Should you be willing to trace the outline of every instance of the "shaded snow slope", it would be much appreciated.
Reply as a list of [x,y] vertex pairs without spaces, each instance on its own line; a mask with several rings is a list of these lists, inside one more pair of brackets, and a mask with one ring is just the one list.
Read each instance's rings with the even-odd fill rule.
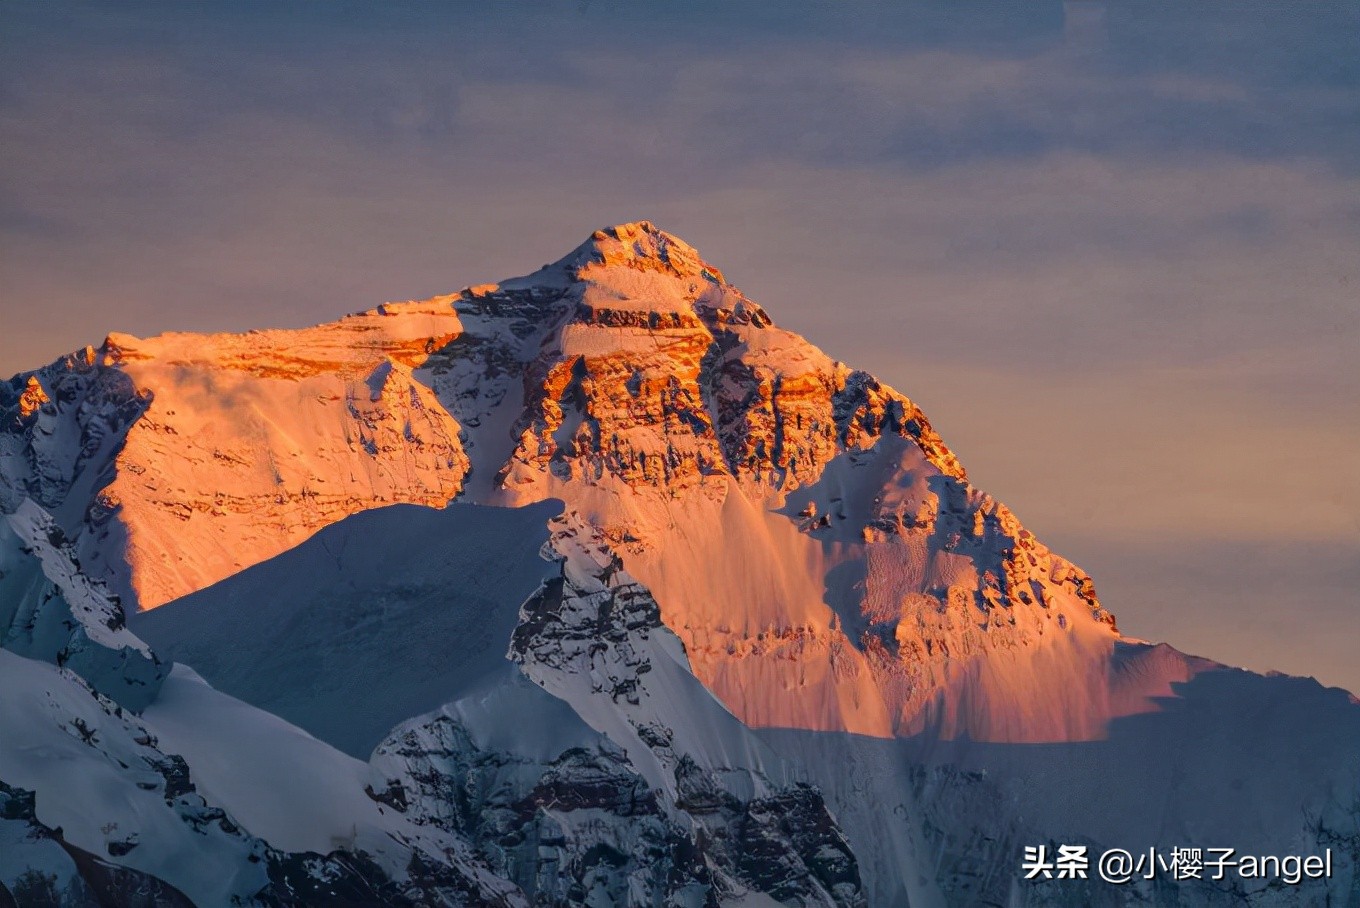
[[[151,896],[112,902],[131,905],[174,904],[154,897],[154,881],[163,882],[198,905],[328,903],[327,896],[347,891],[372,904],[428,904],[442,892],[450,895],[437,903],[455,905],[526,905],[515,887],[492,874],[464,839],[446,831],[423,828],[387,810],[364,794],[364,766],[273,716],[212,690],[180,666],[168,676],[157,703],[138,719],[93,692],[69,672],[0,649],[0,727],[7,731],[0,750],[0,781],[28,810],[6,818],[26,821],[28,829],[0,828],[0,836],[18,833],[4,848],[8,888],[27,871],[55,876],[58,889],[99,888],[104,872],[84,865],[71,848],[150,879]],[[76,864],[66,866],[51,846],[58,835]],[[244,815],[284,845],[277,847],[241,820]]]
[[79,680],[61,670],[0,649],[0,728],[5,728],[5,746],[0,749],[0,777],[6,784],[37,793],[37,819],[51,828],[60,827],[68,841],[89,852],[110,858],[115,850],[132,845],[119,863],[168,881],[199,903],[225,903],[232,895],[259,890],[268,882],[264,867],[247,861],[256,845],[235,828],[216,821],[202,805],[183,799],[176,765],[152,744],[153,734],[90,695]]
[[218,689],[264,708],[362,760],[396,724],[462,696],[485,676],[502,668],[520,606],[553,568],[539,556],[549,518],[561,510],[560,503],[546,503],[518,510],[455,504],[443,510],[406,505],[363,512],[324,529],[297,548],[160,609],[132,617],[132,628],[160,652],[190,665]]
[[26,496],[20,500],[12,513],[0,514],[0,645],[13,652],[67,666],[104,695],[133,711],[141,711],[155,696],[168,668],[144,643],[127,630],[120,601],[100,582],[91,580],[81,569],[72,545],[51,515]]
[[1132,683],[1123,689],[1155,696],[1157,708],[1114,720],[1103,740],[1045,744],[1004,744],[939,740],[929,735],[889,742],[851,735],[770,729],[758,732],[774,749],[796,757],[808,780],[822,788],[862,861],[872,904],[882,906],[980,904],[1086,905],[1108,903],[1120,891],[1096,882],[1053,887],[1016,883],[1022,847],[1049,842],[1088,843],[1095,854],[1115,846],[1137,853],[1154,845],[1167,855],[1174,847],[1233,847],[1241,854],[1321,854],[1330,847],[1334,861],[1333,879],[1290,888],[1239,879],[1208,887],[1188,881],[1129,886],[1122,896],[1138,904],[1318,905],[1360,903],[1360,708],[1344,690],[1323,688],[1311,679],[1262,676],[1186,656],[1168,647],[1120,644],[1113,671]]

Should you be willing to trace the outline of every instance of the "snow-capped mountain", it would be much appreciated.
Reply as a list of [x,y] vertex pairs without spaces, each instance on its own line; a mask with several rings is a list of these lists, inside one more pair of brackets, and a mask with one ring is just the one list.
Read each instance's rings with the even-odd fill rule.
[[[1304,679],[1257,676],[1121,637],[1085,573],[1041,544],[1006,507],[979,490],[912,400],[784,330],[684,242],[644,222],[600,230],[565,258],[525,277],[419,302],[392,303],[312,329],[138,339],[121,334],[0,386],[0,658],[8,681],[0,688],[0,894],[54,892],[58,903],[601,905],[1360,904],[1360,703]],[[1286,854],[1333,851],[1332,879],[1284,888],[1262,881],[1021,881],[1022,847],[1059,841],[1129,849],[1194,845]]]

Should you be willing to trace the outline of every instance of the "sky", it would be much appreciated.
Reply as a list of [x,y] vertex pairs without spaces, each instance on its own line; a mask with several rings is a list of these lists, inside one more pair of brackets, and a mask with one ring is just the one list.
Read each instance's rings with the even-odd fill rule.
[[646,218],[689,241],[783,325],[904,391],[922,406],[980,486],[1007,503],[1042,540],[1089,571],[1123,632],[1245,667],[1307,675],[1360,692],[1360,240],[1360,0],[1296,3],[1127,2],[925,3],[636,4],[599,0],[502,4],[34,4],[0,0],[0,375],[36,367],[117,330],[139,335],[313,325],[387,300],[421,298],[533,271],[609,224]]

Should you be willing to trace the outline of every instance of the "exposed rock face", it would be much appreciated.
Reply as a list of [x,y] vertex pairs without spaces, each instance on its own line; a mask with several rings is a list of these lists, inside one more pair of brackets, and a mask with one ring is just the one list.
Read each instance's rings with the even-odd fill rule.
[[[64,840],[60,830],[49,829],[36,818],[34,793],[0,783],[0,850],[25,851],[29,862],[25,869],[0,874],[0,903],[16,906],[50,906],[54,908],[95,908],[106,905],[118,905],[130,908],[193,908],[193,903],[182,893],[157,878],[107,861],[74,846]],[[111,856],[121,857],[137,846],[137,841],[126,841],[109,847]]]
[[[146,342],[122,334],[9,384],[10,399],[0,398],[4,429],[0,437],[0,476],[52,511],[67,534],[76,540],[84,569],[137,608],[149,608],[214,582],[300,542],[317,529],[358,510],[397,501],[442,505],[459,493],[467,466],[457,422],[412,375],[412,367],[461,329],[448,305],[406,309],[401,318],[388,317],[381,308],[311,332],[268,331],[231,336],[166,335]],[[33,395],[14,391],[35,380],[50,390],[49,401],[32,410]]]
[[137,712],[153,700],[169,668],[126,628],[124,613],[118,598],[82,572],[71,543],[50,515],[29,499],[24,499],[13,513],[0,517],[0,645],[13,652],[69,668],[102,694]]
[[675,687],[664,675],[688,665],[660,618],[660,610],[650,592],[627,573],[602,534],[569,513],[553,522],[554,532],[545,550],[562,563],[562,577],[548,581],[525,605],[509,653],[530,678],[572,703],[603,704],[622,719],[610,732],[654,784],[659,809],[683,820],[689,835],[687,849],[701,857],[711,872],[716,893],[730,895],[753,890],[787,904],[859,906],[864,900],[856,860],[817,790],[806,787],[773,784],[767,776],[721,763],[721,750],[703,731],[688,728],[704,717],[677,714],[663,702],[674,695]]
[[[349,839],[324,852],[279,848],[253,834],[202,785],[197,770],[161,744],[153,725],[91,689],[69,669],[58,671],[0,649],[0,674],[9,700],[0,703],[0,723],[25,746],[0,752],[0,897],[8,893],[17,905],[61,905],[178,906],[228,904],[260,906],[435,905],[524,908],[528,903],[514,885],[495,876],[459,836],[397,822],[377,830],[366,817],[355,815]],[[293,766],[287,773],[326,773],[327,766]],[[295,793],[277,790],[267,796],[288,801]],[[266,714],[258,713],[253,723],[278,723]],[[220,776],[206,787],[220,788]]]
[[379,748],[372,763],[380,780],[374,795],[420,823],[470,837],[495,870],[511,879],[538,905],[712,906],[756,892],[786,904],[847,908],[866,905],[855,856],[817,790],[801,785],[777,787],[747,770],[713,765],[716,748],[699,743],[704,733],[685,728],[703,717],[670,716],[658,700],[676,692],[671,684],[651,680],[678,665],[651,593],[626,574],[601,537],[570,514],[557,520],[545,553],[561,561],[562,576],[550,579],[524,606],[509,654],[536,683],[572,704],[607,734],[592,746],[567,748],[548,760],[477,746],[474,734],[448,714],[405,726]]
[[0,504],[7,512],[18,506],[20,496],[29,497],[48,510],[57,510],[70,498],[78,520],[87,507],[95,511],[95,521],[104,516],[97,511],[97,493],[112,477],[107,468],[128,427],[141,416],[149,402],[149,394],[139,394],[129,377],[117,369],[106,368],[103,355],[88,347],[36,372],[17,376],[0,386]]
[[512,754],[478,749],[465,729],[444,715],[426,724],[405,729],[378,750],[374,765],[385,777],[387,788],[376,795],[418,823],[471,837],[494,870],[519,886],[535,906],[582,906],[601,902],[630,905],[717,906],[713,874],[687,830],[668,815],[654,791],[631,769],[622,750],[574,748],[543,764]]
[[[559,266],[571,281],[527,373],[518,445],[502,470],[511,486],[536,481],[525,469],[548,470],[559,479],[599,483],[611,477],[631,486],[663,487],[673,497],[713,476],[734,476],[756,492],[791,488],[815,479],[840,449],[866,447],[885,431],[915,437],[939,468],[962,477],[962,470],[913,403],[867,376],[832,361],[802,339],[775,327],[766,313],[729,284],[688,245],[644,222],[601,231]],[[504,304],[515,307],[513,290]]]

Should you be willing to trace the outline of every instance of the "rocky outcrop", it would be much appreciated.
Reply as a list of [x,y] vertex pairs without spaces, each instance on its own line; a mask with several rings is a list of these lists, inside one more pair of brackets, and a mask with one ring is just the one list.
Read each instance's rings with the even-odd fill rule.
[[[96,856],[65,841],[60,829],[51,829],[37,819],[34,793],[0,783],[0,851],[8,855],[0,864],[7,871],[0,878],[0,904],[52,908],[98,908],[112,904],[129,908],[195,908],[187,896],[159,879]],[[121,857],[139,844],[133,839],[109,848],[111,857]]]
[[729,284],[682,241],[645,222],[602,230],[559,265],[572,285],[525,374],[524,413],[515,427],[520,441],[503,470],[512,485],[530,481],[525,469],[549,470],[559,479],[598,483],[609,477],[633,486],[661,487],[676,495],[714,475],[732,476],[758,489],[781,490],[812,481],[840,450],[862,448],[885,432],[913,437],[942,469],[962,477],[962,470],[914,403],[865,375],[832,361],[802,339],[774,326],[767,313]]
[[[12,745],[0,752],[0,767],[9,777],[0,781],[0,905],[6,892],[19,905],[119,905],[176,908],[193,905],[290,906],[464,906],[468,908],[527,908],[529,903],[514,885],[496,876],[461,837],[446,831],[421,829],[399,821],[374,831],[363,816],[354,816],[355,832],[326,851],[288,850],[258,837],[200,785],[196,768],[162,744],[151,724],[89,688],[71,670],[56,671],[0,651],[0,670],[12,696],[26,696],[24,704],[0,703],[0,716],[8,723],[26,719],[25,725],[8,724],[6,745],[17,736],[24,746]],[[255,721],[267,727],[278,720],[259,712]],[[322,766],[299,766],[293,772],[326,771]],[[277,790],[268,797],[288,799],[291,793]],[[9,772],[31,780],[20,787]]]
[[401,730],[375,753],[374,767],[384,779],[384,788],[371,795],[420,824],[469,837],[493,870],[523,889],[532,904],[552,908],[604,904],[698,908],[718,905],[712,872],[688,831],[668,815],[656,793],[631,768],[623,751],[617,747],[573,748],[546,763],[477,747],[466,729],[446,715]]
[[82,572],[72,544],[50,515],[31,500],[23,499],[12,514],[0,516],[0,646],[24,656],[48,661],[76,673],[96,691],[130,710],[139,711],[153,700],[169,668],[144,644],[126,629],[125,617],[119,598]]
[[682,795],[678,802],[650,787],[631,765],[626,751],[602,738],[595,746],[569,748],[548,761],[478,746],[469,730],[448,714],[400,728],[375,754],[374,769],[382,784],[369,795],[421,825],[468,837],[492,869],[520,887],[535,906],[613,905],[706,908],[760,892],[784,904],[808,906],[865,906],[855,857],[815,789],[802,786],[745,802],[723,789],[686,756],[676,764]]
[[710,898],[736,896],[748,891],[765,894],[782,903],[847,907],[865,905],[856,859],[816,788],[770,784],[769,779],[723,764],[728,755],[681,725],[704,721],[700,715],[669,716],[663,701],[676,693],[667,680],[652,680],[684,656],[666,647],[670,633],[662,624],[657,603],[645,587],[629,576],[603,536],[570,512],[557,520],[544,554],[561,562],[561,576],[548,581],[524,606],[509,654],[534,681],[576,705],[581,715],[598,716],[605,710],[618,718],[615,724],[597,718],[601,729],[626,729],[627,737],[612,759],[652,767],[653,786],[646,813],[668,818],[685,846],[671,851],[701,859],[702,875],[681,874],[684,888],[707,886]]
[[388,309],[373,310],[311,332],[270,331],[230,336],[167,335],[147,341],[121,334],[0,387],[0,505],[11,510],[23,494],[48,509],[76,546],[86,573],[107,583],[132,608],[151,608],[278,553],[346,515],[387,502],[443,505],[459,494],[468,466],[457,423],[412,370],[462,329],[449,307],[406,306],[398,318]]
[[35,372],[23,373],[0,385],[0,510],[11,511],[27,496],[48,510],[58,509],[75,493],[72,518],[78,520],[88,508],[95,506],[98,491],[112,478],[108,468],[127,429],[146,411],[151,394],[138,391],[129,377],[111,364],[106,351],[87,347]]

